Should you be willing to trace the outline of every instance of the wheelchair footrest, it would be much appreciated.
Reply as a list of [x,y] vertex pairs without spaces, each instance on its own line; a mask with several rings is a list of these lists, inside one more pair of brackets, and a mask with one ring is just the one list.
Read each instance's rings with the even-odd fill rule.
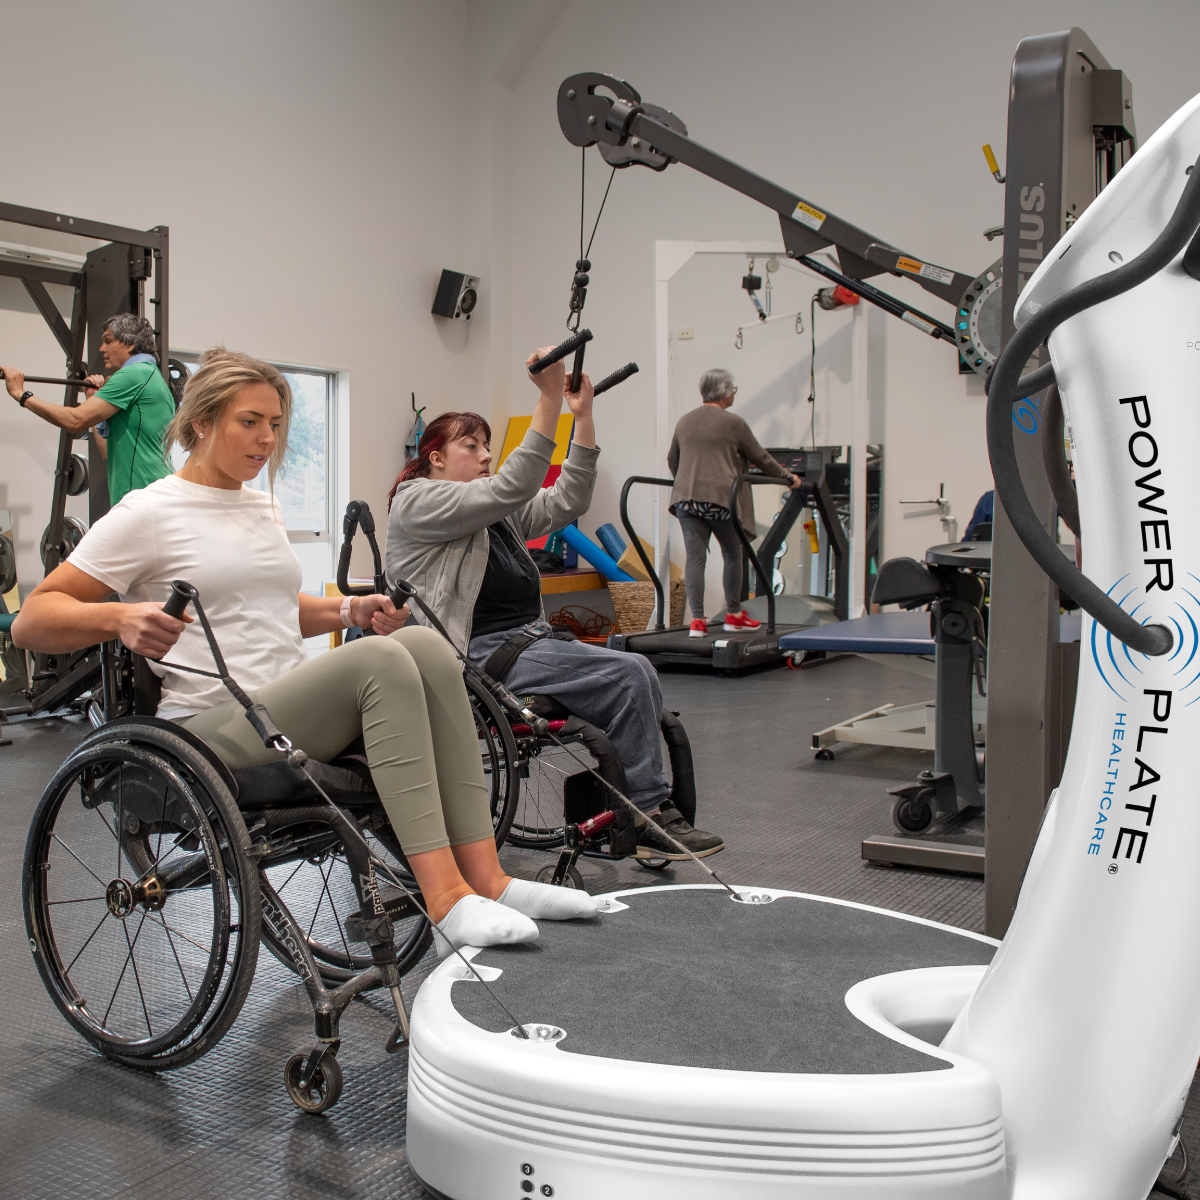
[[368,943],[372,940],[370,935],[376,932],[376,924],[386,921],[393,922],[420,915],[420,911],[412,899],[405,895],[390,898],[384,902],[386,917],[363,917],[361,911],[357,911],[347,916],[344,923],[346,935],[351,942]]

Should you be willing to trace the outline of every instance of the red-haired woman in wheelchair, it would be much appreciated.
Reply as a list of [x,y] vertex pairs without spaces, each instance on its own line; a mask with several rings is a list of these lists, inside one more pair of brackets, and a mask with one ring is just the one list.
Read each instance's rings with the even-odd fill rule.
[[[508,878],[499,864],[474,722],[457,659],[439,635],[421,627],[402,628],[410,614],[383,596],[317,598],[300,591],[301,569],[285,532],[272,484],[286,452],[292,393],[284,376],[270,365],[220,348],[209,352],[185,387],[184,399],[166,437],[190,454],[181,470],[125,497],[87,533],[74,552],[30,594],[13,626],[13,638],[23,648],[48,653],[66,653],[115,638],[148,659],[164,684],[158,715],[185,724],[235,770],[274,760],[221,682],[154,662],[164,658],[195,669],[212,671],[211,651],[197,622],[174,619],[161,612],[174,578],[195,584],[232,677],[268,710],[287,738],[317,760],[330,761],[361,735],[377,791],[432,915],[444,930],[437,948],[529,941],[538,937],[533,917],[555,919],[595,914],[595,901],[583,893]],[[379,633],[308,661],[302,639],[353,626]],[[269,493],[247,486],[267,470]],[[116,591],[123,603],[106,603]]]
[[[565,526],[589,510],[599,459],[592,413],[592,385],[585,374],[579,393],[570,393],[561,361],[529,377],[540,393],[529,431],[494,476],[491,472],[490,427],[478,413],[446,413],[431,422],[420,439],[417,456],[406,465],[391,492],[386,557],[388,577],[406,579],[435,611],[452,637],[480,667],[515,635],[528,644],[510,666],[503,682],[516,693],[549,695],[576,716],[603,730],[617,747],[633,803],[650,819],[639,824],[639,846],[661,858],[686,858],[658,832],[662,828],[700,857],[724,848],[721,837],[693,828],[670,799],[671,789],[664,773],[659,729],[663,703],[656,672],[644,658],[583,643],[556,640],[543,617],[539,574],[525,543]],[[575,419],[572,443],[557,481],[542,488],[555,446],[555,434],[564,396]],[[527,367],[549,351],[545,348],[528,357]]]

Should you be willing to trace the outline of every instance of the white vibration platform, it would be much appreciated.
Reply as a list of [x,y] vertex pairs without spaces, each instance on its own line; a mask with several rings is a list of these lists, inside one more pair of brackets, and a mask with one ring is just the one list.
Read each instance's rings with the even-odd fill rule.
[[430,1191],[446,1200],[492,1200],[529,1195],[575,1200],[806,1200],[814,1197],[997,1200],[1008,1195],[999,1086],[988,1069],[936,1047],[979,983],[998,943],[979,935],[887,910],[779,889],[739,888],[743,904],[715,885],[622,890],[601,898],[605,909],[595,921],[542,925],[539,943],[466,952],[496,995],[532,1036],[517,1038],[511,1021],[458,958],[447,959],[422,986],[413,1007],[408,1106],[409,1165]]

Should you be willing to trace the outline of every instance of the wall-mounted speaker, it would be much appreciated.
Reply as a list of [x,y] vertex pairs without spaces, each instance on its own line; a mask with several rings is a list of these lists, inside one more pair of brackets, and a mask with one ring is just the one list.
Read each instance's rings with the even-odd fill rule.
[[443,269],[432,308],[432,314],[452,319],[470,320],[478,302],[478,291],[481,278],[445,269]]

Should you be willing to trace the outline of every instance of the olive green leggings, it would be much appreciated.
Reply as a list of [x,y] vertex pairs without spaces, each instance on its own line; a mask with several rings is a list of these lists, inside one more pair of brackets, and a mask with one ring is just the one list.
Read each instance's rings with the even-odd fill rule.
[[[408,855],[493,837],[489,800],[473,718],[460,667],[452,650],[435,631],[412,625],[386,637],[364,637],[307,662],[250,694],[265,706],[282,732],[312,758],[328,763],[362,733],[373,780],[401,846]],[[263,746],[239,703],[232,699],[180,722],[210,745],[231,770],[278,761],[279,755]]]

